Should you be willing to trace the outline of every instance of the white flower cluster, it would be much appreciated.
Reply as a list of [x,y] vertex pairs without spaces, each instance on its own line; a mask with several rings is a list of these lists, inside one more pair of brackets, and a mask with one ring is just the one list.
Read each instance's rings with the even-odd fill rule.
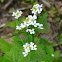
[[25,58],[27,56],[31,49],[32,50],[37,50],[37,45],[33,45],[35,44],[32,42],[29,43],[31,44],[25,43],[25,45],[23,45],[24,49],[25,52],[22,52],[22,53],[24,56]]
[[24,13],[22,11],[18,11],[17,9],[17,12],[13,12],[12,16],[16,17],[14,18],[17,19],[22,15],[20,14]]
[[[23,21],[25,23],[21,23],[20,26],[16,26],[17,31],[18,30],[22,30],[20,29],[30,26],[28,25],[33,25],[34,27],[38,27],[40,29],[44,29],[42,28],[43,24],[38,23],[37,24],[35,19],[37,19],[37,16],[35,15],[31,16],[33,15],[29,15],[26,19],[27,20]],[[30,34],[34,34],[35,33],[34,29],[30,30],[32,29],[27,29],[26,31],[27,33],[29,30]],[[28,31],[27,31],[27,30],[28,30]]]
[[40,14],[41,13],[43,4],[39,5],[40,4],[35,4],[37,5],[34,5],[32,9],[31,9],[33,14],[35,14],[39,13]]
[[32,29],[27,29],[26,32],[30,32],[30,34],[34,34],[35,33],[34,29],[30,30]]
[[[37,17],[37,13],[39,13],[40,14],[42,10],[42,3],[41,5],[37,4],[36,5],[35,4],[31,10],[33,11],[31,12],[35,14],[33,16],[31,15],[28,16],[24,22],[23,20],[23,24],[22,22],[19,27],[17,24],[16,29],[18,30],[22,30],[20,29],[30,26],[28,25],[33,25],[34,27],[38,27],[39,29],[43,29],[42,26],[44,25],[36,22]],[[17,19],[22,15],[20,14],[24,13],[22,11],[18,11],[17,9],[17,12],[13,12],[12,16],[16,17],[14,18]],[[34,29],[30,30],[32,29],[27,29],[26,32],[28,32],[29,30],[30,34],[34,34],[35,33]]]

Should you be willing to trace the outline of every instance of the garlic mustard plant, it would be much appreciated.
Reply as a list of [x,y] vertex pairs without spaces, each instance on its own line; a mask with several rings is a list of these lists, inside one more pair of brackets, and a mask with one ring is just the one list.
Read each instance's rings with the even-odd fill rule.
[[[48,28],[47,17],[48,16],[47,12],[44,13],[43,11],[42,15],[43,15],[42,17],[40,13],[42,12],[42,6],[44,5],[40,4],[42,5],[37,4],[35,6],[34,4],[31,10],[32,10],[32,15],[28,15],[25,19],[20,18],[23,17],[20,15],[24,12],[20,11],[17,10],[16,12],[13,12],[12,16],[16,17],[15,18],[14,29],[16,26],[16,29],[14,33],[11,37],[13,36],[13,40],[11,44],[7,43],[4,39],[0,38],[1,50],[1,51],[6,54],[3,54],[4,55],[0,57],[0,62],[57,62],[57,60],[60,61],[62,62],[61,60],[58,60],[60,57],[60,52],[58,49],[57,51],[54,49],[55,45],[55,43],[51,42],[50,43],[47,39],[43,38],[44,36],[40,36],[40,33],[42,35],[42,33],[47,33],[49,26]],[[62,37],[60,36],[58,37],[61,37],[62,40]],[[20,23],[21,20],[22,23]],[[14,24],[9,24],[12,25]],[[55,54],[52,54],[53,53]]]

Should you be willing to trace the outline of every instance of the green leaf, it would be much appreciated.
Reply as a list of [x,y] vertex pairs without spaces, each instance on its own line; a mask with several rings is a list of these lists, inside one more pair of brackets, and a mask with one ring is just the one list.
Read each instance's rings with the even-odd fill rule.
[[9,22],[3,27],[7,27],[7,26],[15,28],[15,23],[13,22]]
[[60,19],[58,16],[56,19],[59,23]]
[[35,51],[30,51],[28,55],[29,56],[26,56],[25,58],[21,58],[23,59],[19,62],[23,61],[21,62],[38,62],[42,61],[42,55],[43,57],[42,49],[41,48],[37,48],[39,49]]
[[55,10],[55,7],[52,7],[52,10]]
[[22,48],[21,46],[20,51],[18,47],[14,45],[12,49],[11,47],[11,49],[8,53],[7,51],[5,55],[4,54],[3,62],[20,62],[21,58],[23,57],[22,54]]
[[57,43],[62,44],[62,35],[58,35],[59,42]]
[[0,0],[3,4],[4,0]]
[[55,7],[51,7],[53,8],[51,10],[52,14],[56,14]]
[[52,14],[56,14],[56,11],[52,10],[51,9]]
[[48,40],[43,38],[40,38],[40,42],[44,44],[44,43],[48,43]]
[[22,52],[24,52],[24,50],[22,46],[20,46],[20,48],[14,45],[12,49],[11,47],[11,50],[4,55],[3,62],[40,62],[42,60],[43,52],[42,54],[42,50],[43,49],[39,48],[35,51],[30,51],[26,57],[23,56]]
[[18,19],[16,19],[16,27],[17,25],[20,26],[20,21],[19,23]]
[[24,43],[19,37],[15,36],[14,37],[12,42],[19,47],[19,46],[23,46],[23,42]]
[[23,23],[24,20],[25,22],[25,16],[22,17],[18,19],[19,21],[19,22]]
[[62,62],[62,58],[58,58],[54,61],[57,62]]
[[36,32],[41,33],[47,33],[48,31],[49,26],[48,28],[47,18],[47,14],[48,15],[46,11],[42,17],[40,15],[38,20],[37,18],[37,22],[44,25],[43,26],[44,29],[37,29]]
[[45,59],[45,62],[53,62],[53,58],[49,55],[46,55],[44,59]]
[[1,49],[3,53],[4,53],[10,50],[12,46],[12,44],[7,43],[4,39],[0,38]]
[[54,56],[55,58],[59,58],[60,56],[60,51],[58,50],[54,52]]
[[53,47],[49,46],[46,45],[45,48],[45,52],[49,54],[53,54],[54,50]]

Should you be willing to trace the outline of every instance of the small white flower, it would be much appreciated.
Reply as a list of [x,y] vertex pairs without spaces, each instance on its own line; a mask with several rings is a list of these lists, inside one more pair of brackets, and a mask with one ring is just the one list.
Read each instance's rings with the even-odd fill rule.
[[12,16],[16,16],[16,14],[17,13],[13,12]]
[[25,28],[25,24],[21,23],[20,27],[23,28]]
[[26,42],[24,46],[23,44],[24,49],[26,53],[30,52],[30,45],[27,43]]
[[28,47],[28,43],[25,43],[25,45],[23,45],[24,49],[27,47]]
[[27,32],[31,29],[27,29],[26,32]]
[[26,53],[30,52],[30,47],[26,47],[25,50]]
[[37,19],[37,16],[35,15],[32,16],[34,17],[32,18]]
[[35,34],[35,32],[33,28],[31,31],[30,29],[30,34]]
[[28,17],[26,19],[27,22],[31,20],[32,21],[33,21],[38,18],[37,17],[36,15],[31,16],[33,15],[28,15]]
[[34,29],[30,30],[32,29],[27,29],[26,32],[28,32],[29,30],[30,34],[35,34],[35,33]]
[[16,26],[17,31],[18,30],[21,30],[21,27],[20,26]]
[[30,42],[30,46],[31,50],[37,50],[37,46],[36,44],[35,46],[33,42]]
[[54,57],[54,54],[50,55],[53,57]]
[[29,20],[35,21],[33,20],[37,19],[37,16],[35,15],[32,16],[32,15],[27,16],[31,19]]
[[45,29],[42,27],[44,25],[42,24],[37,25],[40,27],[37,28],[41,29]]
[[25,52],[22,52],[22,53],[24,56],[25,57],[29,54]]
[[33,45],[35,44],[32,42],[30,42],[30,46]]
[[37,50],[37,45],[31,45],[30,48],[31,46],[31,50]]
[[25,21],[23,21],[25,26],[27,26],[27,22]]
[[13,12],[12,16],[16,17],[14,18],[17,19],[22,15],[20,14],[24,13],[22,11],[18,11],[17,9],[17,12]]
[[33,24],[33,21],[30,20],[27,22],[28,26]]
[[35,4],[31,10],[33,11],[31,12],[35,14],[39,13],[40,14],[41,13],[43,4],[39,5],[40,4],[36,4],[36,6]]
[[34,22],[33,20],[32,26],[33,24],[35,28],[36,27],[40,24],[35,22],[37,21],[36,20]]

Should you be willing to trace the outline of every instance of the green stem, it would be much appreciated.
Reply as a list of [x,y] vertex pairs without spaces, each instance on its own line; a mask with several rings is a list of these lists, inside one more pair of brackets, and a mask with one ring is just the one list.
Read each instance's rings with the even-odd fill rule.
[[32,34],[32,40],[34,43],[34,34]]

